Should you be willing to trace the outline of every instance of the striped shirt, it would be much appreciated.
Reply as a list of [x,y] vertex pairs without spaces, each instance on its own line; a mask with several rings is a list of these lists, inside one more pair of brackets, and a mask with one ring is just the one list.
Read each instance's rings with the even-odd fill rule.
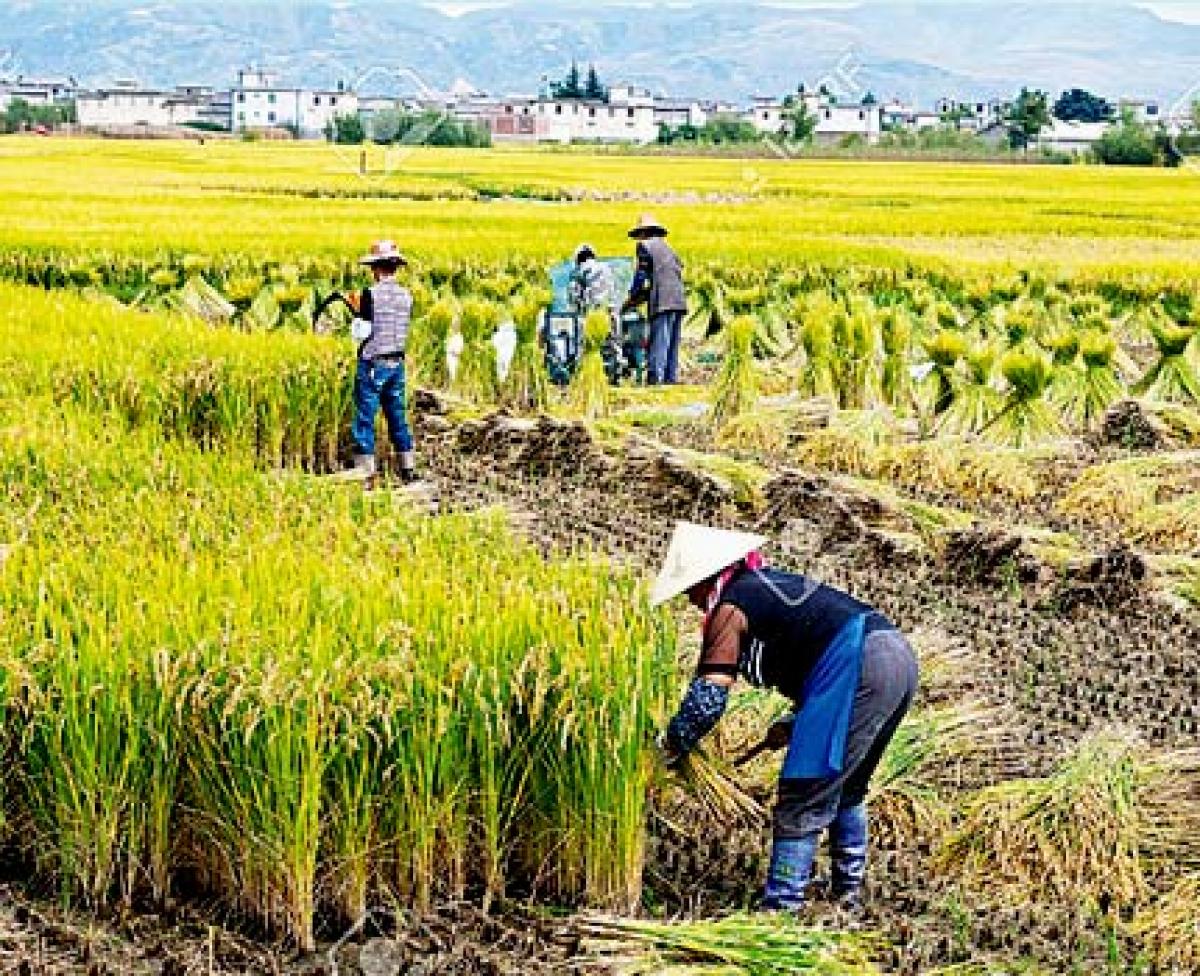
[[389,356],[398,356],[405,352],[413,305],[412,295],[393,278],[384,278],[363,292],[359,316],[372,324],[371,336],[360,347],[359,358],[366,361]]

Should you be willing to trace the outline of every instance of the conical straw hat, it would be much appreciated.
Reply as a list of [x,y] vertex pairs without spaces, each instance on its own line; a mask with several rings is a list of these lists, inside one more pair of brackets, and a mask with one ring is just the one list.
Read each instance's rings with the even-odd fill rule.
[[634,238],[649,236],[667,236],[668,232],[664,226],[649,213],[643,213],[640,217],[636,226],[629,231],[629,237]]
[[764,536],[709,527],[686,522],[678,522],[662,568],[652,590],[651,599],[652,606],[658,606],[714,575],[756,550],[768,540]]
[[371,252],[360,259],[359,264],[368,265],[388,261],[396,261],[403,265],[408,264],[407,260],[399,250],[396,244],[390,240],[381,240],[372,245]]

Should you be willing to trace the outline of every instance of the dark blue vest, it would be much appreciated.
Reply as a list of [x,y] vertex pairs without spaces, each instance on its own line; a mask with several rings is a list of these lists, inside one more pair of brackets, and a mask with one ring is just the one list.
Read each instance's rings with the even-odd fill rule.
[[763,571],[743,571],[730,580],[719,603],[735,605],[746,615],[749,626],[740,649],[739,670],[751,684],[771,687],[798,703],[806,680],[817,663],[848,622],[859,615],[867,614],[866,633],[891,629],[893,624],[870,607],[845,593],[806,577],[768,569]]

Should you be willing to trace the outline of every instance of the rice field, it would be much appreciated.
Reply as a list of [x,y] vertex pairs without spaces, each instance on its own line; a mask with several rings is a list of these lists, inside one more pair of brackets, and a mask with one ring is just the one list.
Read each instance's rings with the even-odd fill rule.
[[[689,159],[524,150],[342,153],[325,145],[129,143],[12,138],[0,141],[0,744],[0,875],[45,915],[115,930],[106,972],[282,972],[328,957],[354,973],[377,935],[425,972],[1188,973],[1199,967],[1200,687],[1195,680],[1200,592],[1200,185],[1192,172],[943,164]],[[778,700],[745,691],[686,779],[658,768],[653,739],[673,709],[695,653],[694,620],[648,609],[645,584],[675,517],[757,528],[773,538],[769,558],[854,589],[916,635],[925,687],[875,781],[870,910],[855,923],[820,905],[799,921],[754,915],[777,757],[731,766],[779,712]],[[607,385],[600,356],[605,323],[589,323],[580,375],[563,391],[547,384],[535,335],[549,267],[586,239],[608,254],[630,251],[624,231],[644,209],[661,217],[687,264],[692,306],[684,343],[685,386],[652,390]],[[433,499],[382,482],[368,493],[321,478],[347,460],[353,350],[344,313],[312,317],[321,296],[363,286],[355,258],[382,235],[401,243],[417,308],[409,360],[418,447]],[[46,972],[86,971],[104,939],[87,935],[39,963]],[[176,918],[182,910],[203,921],[151,938],[121,929],[128,917]],[[511,322],[518,340],[510,372],[498,376],[492,333]],[[5,963],[31,965],[20,933],[0,942]],[[447,369],[447,345],[461,335],[458,369]]]

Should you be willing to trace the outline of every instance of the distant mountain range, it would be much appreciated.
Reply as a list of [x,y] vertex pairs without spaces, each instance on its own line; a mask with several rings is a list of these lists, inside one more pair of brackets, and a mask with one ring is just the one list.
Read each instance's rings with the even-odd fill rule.
[[447,89],[461,81],[493,93],[534,93],[543,75],[559,76],[573,60],[595,62],[605,80],[637,82],[661,93],[741,100],[756,94],[779,94],[823,79],[844,99],[867,93],[928,103],[941,96],[1012,95],[1023,83],[1053,91],[1078,85],[1104,94],[1154,97],[1168,106],[1200,84],[1200,26],[1173,22],[1132,4],[916,3],[819,8],[747,3],[706,4],[516,3],[427,5],[373,0],[315,0],[311,2],[173,2],[0,0],[0,75],[70,73],[91,86],[131,77],[148,84],[202,83],[228,85],[238,67],[252,63],[276,70],[284,81],[325,86],[342,79],[366,88]]

